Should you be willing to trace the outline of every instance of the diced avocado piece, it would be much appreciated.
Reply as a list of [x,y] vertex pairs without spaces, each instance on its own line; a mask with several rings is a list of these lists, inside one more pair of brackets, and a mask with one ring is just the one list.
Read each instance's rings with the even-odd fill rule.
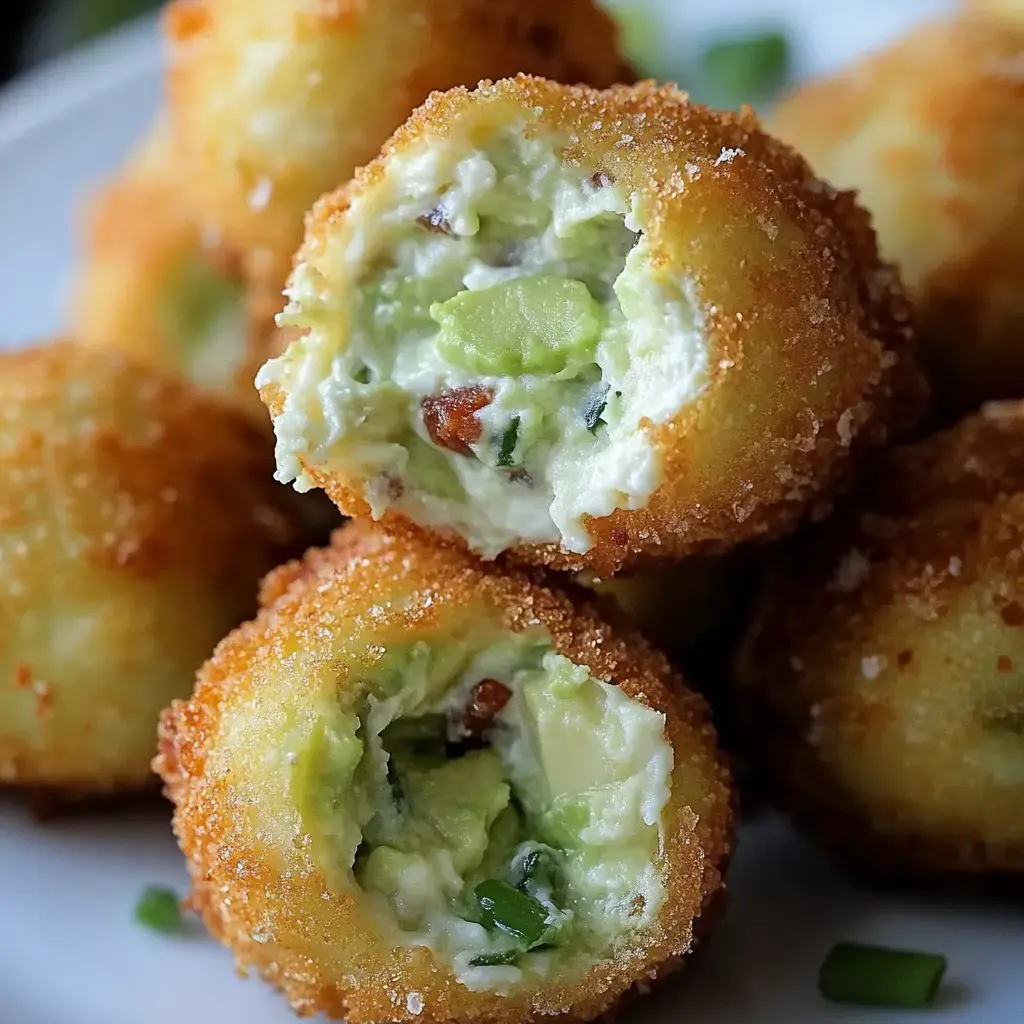
[[603,692],[585,667],[575,665],[564,657],[549,654],[544,661],[544,670],[524,686],[524,699],[536,740],[541,763],[551,796],[555,800],[607,785],[619,783],[630,777],[635,769],[632,759],[623,754],[640,739],[640,729],[648,711],[639,703],[623,702],[621,707],[613,710],[607,706]]
[[369,853],[359,872],[361,884],[368,890],[375,890],[389,899],[403,927],[416,927],[425,915],[429,907],[441,898],[442,880],[436,867],[428,858],[419,853],[401,850],[388,846],[378,846]]
[[358,721],[354,715],[342,712],[336,712],[317,721],[304,748],[296,759],[290,783],[291,795],[310,833],[328,845],[332,852],[332,861],[343,866],[351,866],[361,839],[361,828],[373,813],[373,808],[368,806],[360,787],[354,785],[353,780],[364,751],[364,745],[357,735]]
[[424,769],[400,766],[411,815],[403,837],[403,844],[421,847],[442,845],[450,854],[456,871],[463,872],[480,864],[488,845],[490,827],[508,804],[511,792],[499,757],[493,750],[480,750],[437,766]]
[[477,869],[467,881],[469,888],[487,878],[502,876],[511,862],[524,834],[524,822],[515,806],[511,803],[497,817],[490,831],[489,842],[485,855]]
[[577,847],[580,843],[580,835],[590,822],[590,811],[587,795],[557,798],[543,816],[542,829],[544,835],[560,846],[567,848]]
[[517,279],[475,291],[463,291],[447,301],[430,306],[430,315],[441,326],[436,341],[438,354],[451,365],[476,374],[495,376],[513,376],[523,374],[556,374],[592,361],[604,322],[604,312],[582,281],[551,276],[539,276]]

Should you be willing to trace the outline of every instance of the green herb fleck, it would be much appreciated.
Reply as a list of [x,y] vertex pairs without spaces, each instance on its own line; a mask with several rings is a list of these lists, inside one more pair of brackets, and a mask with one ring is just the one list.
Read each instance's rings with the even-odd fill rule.
[[520,423],[520,416],[515,416],[501,437],[497,460],[498,466],[509,467],[514,465],[513,458],[518,439]]
[[547,929],[547,912],[540,902],[514,888],[506,882],[496,879],[490,879],[476,885],[474,892],[485,925],[508,933],[531,945],[540,941]]
[[518,958],[522,954],[522,950],[514,949],[502,952],[482,955],[475,957],[470,960],[470,966],[480,967],[506,965],[515,963]]
[[553,889],[558,876],[558,868],[553,851],[543,847],[535,847],[525,854],[514,859],[510,875],[511,884],[522,891],[529,891],[530,883],[536,883]]
[[180,933],[185,929],[178,896],[170,889],[158,887],[148,887],[141,895],[135,907],[134,916],[136,922],[154,931],[166,934]]

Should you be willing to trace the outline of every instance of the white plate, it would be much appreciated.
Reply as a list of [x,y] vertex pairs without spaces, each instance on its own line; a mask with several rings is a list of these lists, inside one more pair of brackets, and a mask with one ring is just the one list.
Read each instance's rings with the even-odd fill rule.
[[[996,903],[882,897],[853,888],[778,820],[770,817],[745,826],[731,878],[732,906],[713,939],[687,971],[622,1016],[625,1021],[799,1024],[822,1021],[914,1021],[1009,1022],[1024,1018],[1024,917]],[[162,810],[36,825],[20,806],[8,799],[0,806],[0,1024],[282,1024],[293,1019],[281,1000],[259,982],[235,978],[228,953],[206,938],[169,939],[143,931],[130,920],[137,894],[148,883],[185,888],[185,872]],[[0,93],[0,345],[17,344],[55,331],[62,323],[62,296],[73,256],[72,216],[81,193],[96,177],[113,169],[147,122],[159,96],[159,48],[151,21]],[[797,38],[803,71],[824,70],[861,49],[876,45],[912,20],[944,4],[907,0],[853,3],[663,0],[667,24],[680,44],[741,18],[789,21]],[[929,1014],[892,1014],[840,1009],[824,1004],[815,993],[816,968],[832,943],[845,938],[946,952],[951,962],[940,1006]]]

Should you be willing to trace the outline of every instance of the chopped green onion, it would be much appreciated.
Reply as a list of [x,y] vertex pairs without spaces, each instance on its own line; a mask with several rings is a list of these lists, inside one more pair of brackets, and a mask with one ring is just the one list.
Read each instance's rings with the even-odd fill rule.
[[725,40],[711,45],[702,53],[700,64],[702,83],[711,101],[728,106],[760,100],[780,90],[787,82],[790,72],[790,48],[788,39],[782,32],[774,31],[758,35]]
[[520,420],[519,415],[512,418],[511,423],[502,436],[500,443],[497,461],[498,466],[508,467],[514,465],[513,457],[518,439]]
[[179,933],[183,930],[183,920],[178,896],[172,890],[158,887],[149,887],[142,892],[134,911],[134,918],[140,924],[152,930],[166,934]]
[[523,891],[527,891],[530,883],[539,883],[553,889],[558,870],[552,850],[538,846],[514,860],[510,874],[510,881],[513,886]]
[[830,1001],[868,1006],[921,1008],[932,1004],[947,965],[946,957],[936,954],[900,950],[844,942],[836,945],[828,953],[820,969],[818,981],[819,990],[824,998]]
[[529,945],[536,943],[544,936],[547,926],[547,912],[540,902],[514,888],[507,883],[498,879],[490,879],[476,885],[474,892],[485,925],[497,928],[520,939]]
[[607,406],[608,384],[601,387],[597,387],[590,392],[585,402],[583,414],[584,423],[588,431],[595,434],[598,426],[606,422],[601,418]]
[[470,960],[470,966],[478,967],[495,966],[513,964],[519,957],[523,951],[514,949],[502,952],[482,955],[475,957]]

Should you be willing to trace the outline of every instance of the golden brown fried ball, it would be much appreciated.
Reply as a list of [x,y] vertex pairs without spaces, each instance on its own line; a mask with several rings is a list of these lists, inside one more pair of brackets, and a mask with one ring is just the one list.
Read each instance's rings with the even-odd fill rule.
[[260,419],[266,418],[253,383],[256,370],[280,345],[273,318],[280,303],[280,283],[249,272],[242,259],[226,250],[213,233],[202,227],[191,204],[188,185],[165,122],[159,120],[116,177],[91,198],[85,214],[85,249],[75,285],[72,315],[76,340],[91,347],[114,348],[236,401]]
[[509,550],[516,559],[606,575],[637,561],[725,550],[745,540],[785,534],[810,510],[828,502],[862,454],[919,411],[923,387],[910,356],[909,313],[895,271],[879,261],[866,212],[813,176],[801,157],[763,133],[753,115],[725,116],[692,104],[678,90],[649,83],[600,91],[523,77],[432,96],[352,183],[318,202],[291,280],[284,322],[307,332],[257,377],[277,431],[279,478],[324,488],[348,514],[407,518],[444,536],[457,537],[486,559]]
[[[448,545],[431,546],[416,532],[388,532],[363,522],[336,533],[334,544],[274,573],[265,584],[261,615],[226,639],[201,673],[193,699],[178,702],[164,715],[157,768],[176,807],[174,823],[194,881],[193,902],[214,934],[233,948],[239,968],[254,968],[279,987],[300,1014],[322,1013],[351,1022],[587,1020],[613,1007],[628,990],[676,967],[708,923],[733,834],[730,788],[703,702],[636,635],[614,635],[590,607],[521,573],[493,570]],[[545,902],[549,922],[571,906],[576,929],[548,936],[549,948],[525,954],[512,934],[475,923],[463,900],[476,879],[500,874],[521,867],[520,891]],[[555,871],[540,888],[519,854],[544,849]],[[613,895],[588,907],[578,871],[585,863]],[[615,940],[592,950],[591,911],[618,931]],[[511,960],[465,961],[476,945],[509,948]],[[471,749],[451,750],[452,739],[468,735]],[[434,710],[440,694],[450,730]],[[555,841],[560,819],[573,830]],[[430,736],[450,740],[432,753]],[[446,865],[433,885],[422,881]],[[387,860],[406,867],[389,874]]]
[[893,452],[878,464],[859,499],[806,541],[798,537],[789,559],[781,559],[741,658],[741,692],[751,738],[780,797],[803,823],[847,862],[875,874],[1018,871],[1024,866],[1024,747],[1020,731],[1024,717],[1024,404],[991,405],[948,432]]
[[887,50],[868,57],[834,77],[807,85],[774,111],[770,128],[805,154],[817,171],[840,188],[854,188],[873,215],[884,257],[897,262],[920,314],[921,359],[947,415],[975,410],[986,399],[1024,397],[1024,349],[1019,343],[1024,327],[1024,100],[1020,71],[1024,57],[1024,31],[1005,21],[966,16],[924,25]]
[[6,784],[100,792],[147,784],[158,712],[173,698],[188,693],[196,670],[223,634],[253,611],[259,577],[296,548],[288,493],[272,483],[264,434],[238,412],[118,353],[61,343],[0,356],[0,781]]
[[383,141],[432,90],[524,71],[602,86],[634,78],[618,53],[615,22],[592,0],[339,0],[315,4],[297,0],[176,0],[166,13],[165,32],[170,44],[169,88],[173,119],[204,215],[222,231],[228,243],[244,251],[264,249],[282,284],[301,239],[303,216],[321,194],[349,178],[356,168],[374,157]]

